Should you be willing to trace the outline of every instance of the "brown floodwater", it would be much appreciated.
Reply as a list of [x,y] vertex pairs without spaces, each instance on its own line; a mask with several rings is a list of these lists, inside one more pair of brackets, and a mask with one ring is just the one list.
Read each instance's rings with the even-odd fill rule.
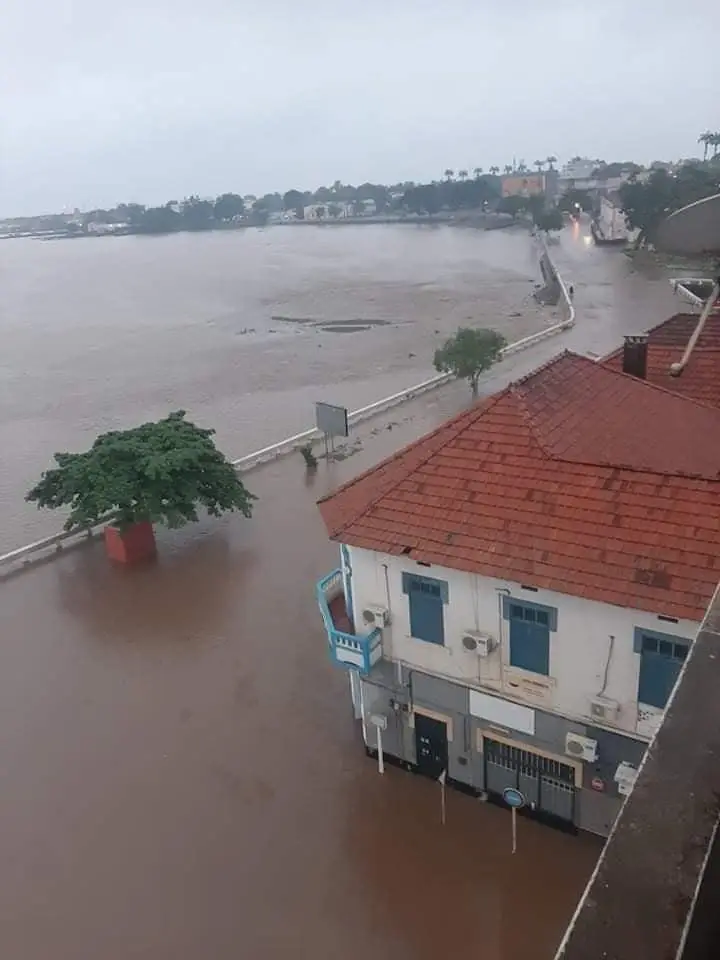
[[[366,756],[350,709],[346,675],[329,665],[313,582],[337,563],[313,503],[323,493],[413,438],[468,401],[466,386],[455,384],[362,425],[353,435],[353,454],[307,478],[299,457],[291,457],[248,474],[247,485],[260,497],[253,520],[230,517],[159,535],[160,559],[149,567],[123,571],[107,564],[97,542],[10,574],[0,584],[0,956],[20,960],[215,960],[297,958],[431,958],[457,953],[497,960],[550,959],[600,848],[594,838],[569,836],[521,819],[517,855],[510,855],[510,814],[450,791],[445,826],[441,825],[438,785],[390,767],[382,777]],[[44,271],[27,252],[25,326],[39,326],[35,335],[3,316],[13,365],[25,357],[22,376],[3,354],[2,435],[4,440],[2,517],[20,543],[27,513],[9,495],[52,450],[114,420],[159,409],[161,393],[207,422],[225,410],[223,445],[234,456],[254,446],[231,420],[247,403],[233,392],[233,370],[244,363],[242,348],[226,359],[219,338],[206,353],[200,336],[194,377],[186,280],[178,273],[177,329],[167,315],[151,337],[127,303],[128,342],[100,308],[93,316],[105,241],[37,245],[43,250],[88,250],[87,298],[75,287],[78,329],[72,327],[73,308],[41,295]],[[580,318],[574,331],[496,367],[486,390],[524,372],[565,346],[598,352],[668,314],[673,306],[666,283],[632,273],[624,259],[590,247],[569,232],[555,255],[574,286]],[[381,339],[377,344],[378,385],[356,366],[371,350],[358,339],[393,329],[379,324],[364,332],[325,337],[338,389],[358,390],[357,403],[375,399],[415,369]],[[298,360],[287,365],[287,380],[271,366],[266,372],[269,410],[260,443],[276,439],[299,411],[290,407],[328,385],[322,378],[303,383],[305,335],[283,334]],[[362,272],[393,271],[372,248],[385,242],[375,228],[341,229],[346,284],[355,285]],[[153,317],[143,283],[129,270],[112,288]],[[167,345],[168,365],[155,368],[141,348],[146,339]],[[428,241],[482,247],[483,241],[462,230],[458,241],[419,231]],[[210,257],[208,291],[234,283]],[[131,367],[133,341],[142,375],[130,374],[127,398],[121,391],[122,370]],[[315,231],[287,231],[286,244],[314,243]],[[399,279],[433,266],[431,253],[423,265],[397,264]],[[275,309],[271,313],[314,315],[304,302]],[[57,305],[66,339],[41,335],[53,325]],[[156,246],[148,242],[161,277],[172,273]],[[187,371],[190,402],[183,402],[179,371]],[[521,263],[503,274],[523,276],[525,252],[520,244]],[[22,303],[22,284],[13,279],[14,303]],[[262,371],[245,369],[250,382],[262,383]],[[510,292],[496,310],[513,313]],[[431,338],[417,321],[409,336]],[[349,254],[353,232],[358,236],[355,262]],[[63,388],[53,401],[47,381]],[[452,288],[449,253],[444,284]],[[172,245],[208,238],[170,238]],[[390,246],[415,243],[396,235]],[[35,318],[30,303],[46,304]]]

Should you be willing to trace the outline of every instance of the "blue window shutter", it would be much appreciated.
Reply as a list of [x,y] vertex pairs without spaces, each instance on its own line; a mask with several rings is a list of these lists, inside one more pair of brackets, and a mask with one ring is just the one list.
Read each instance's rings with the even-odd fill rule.
[[447,601],[448,595],[447,583],[433,578],[423,577],[403,572],[403,592],[408,595],[410,623],[410,634],[414,638],[444,646],[444,605]]
[[549,675],[549,646],[550,632],[549,627],[518,619],[510,619],[510,665],[543,675]]
[[638,702],[663,709],[666,705],[676,681],[690,645],[689,640],[654,631],[636,628],[634,632],[633,645],[634,651],[640,654],[640,667],[638,689]]

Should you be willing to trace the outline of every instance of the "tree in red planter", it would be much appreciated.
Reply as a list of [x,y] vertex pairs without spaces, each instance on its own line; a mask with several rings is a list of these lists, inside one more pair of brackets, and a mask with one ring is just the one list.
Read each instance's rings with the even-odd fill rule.
[[94,526],[107,517],[110,522],[105,531],[106,550],[111,558],[128,564],[155,555],[154,523],[161,523],[173,528],[198,519],[198,508],[203,507],[214,517],[226,511],[239,510],[246,518],[251,516],[255,496],[247,490],[230,463],[213,443],[214,430],[201,428],[186,420],[184,411],[178,411],[161,420],[124,431],[112,431],[97,438],[90,449],[83,453],[55,453],[56,467],[46,471],[25,499],[51,509],[70,506],[70,514],[65,524],[65,530]]

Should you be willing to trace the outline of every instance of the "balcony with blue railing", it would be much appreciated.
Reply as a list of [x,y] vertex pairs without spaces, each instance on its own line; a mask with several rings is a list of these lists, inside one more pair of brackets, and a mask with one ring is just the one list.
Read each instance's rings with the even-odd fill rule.
[[367,634],[357,635],[346,608],[343,574],[342,569],[337,569],[319,581],[316,586],[317,601],[327,633],[330,654],[334,663],[346,669],[356,669],[362,674],[368,674],[373,666],[382,658],[382,631],[376,626]]

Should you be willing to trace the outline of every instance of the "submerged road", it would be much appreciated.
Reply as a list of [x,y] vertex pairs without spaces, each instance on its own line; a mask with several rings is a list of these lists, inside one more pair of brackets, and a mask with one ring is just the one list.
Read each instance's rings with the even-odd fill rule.
[[[247,484],[260,498],[253,520],[231,517],[160,535],[160,558],[153,567],[128,571],[108,566],[97,543],[16,573],[0,584],[0,956],[18,960],[198,960],[305,958],[309,960],[420,960],[455,954],[507,960],[551,957],[598,853],[600,843],[520,820],[518,853],[511,857],[509,813],[451,791],[446,826],[440,825],[438,785],[391,768],[381,777],[363,752],[359,732],[350,715],[346,676],[330,666],[313,593],[314,580],[337,563],[314,505],[319,496],[433,426],[468,401],[467,385],[453,384],[359,428],[352,455],[307,479],[300,458],[291,457],[249,474]],[[553,254],[566,279],[576,287],[577,328],[497,367],[484,386],[493,390],[565,348],[604,353],[623,335],[664,319],[675,308],[667,283],[635,275],[623,256],[592,248],[568,231]]]

